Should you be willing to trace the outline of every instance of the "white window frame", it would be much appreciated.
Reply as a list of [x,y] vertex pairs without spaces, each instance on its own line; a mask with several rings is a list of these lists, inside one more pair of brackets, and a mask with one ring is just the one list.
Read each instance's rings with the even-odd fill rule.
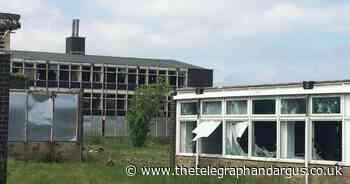
[[[185,117],[190,118],[196,118],[198,116],[200,108],[198,110],[198,100],[189,100],[187,101],[179,101],[180,105],[179,103],[180,106],[179,115],[181,118],[187,118]],[[182,104],[186,104],[184,103],[196,103],[197,105],[197,114],[195,115],[182,115],[181,112],[181,108]]]
[[[344,111],[342,108],[343,106],[344,101],[342,96],[345,96],[343,95],[313,95],[311,96],[310,97],[309,103],[310,110],[309,108],[310,112],[311,113],[309,113],[311,117],[320,116],[318,117],[324,116],[322,117],[327,116],[334,116],[332,117],[337,116],[342,116],[342,115]],[[339,97],[340,99],[340,113],[314,113],[313,110],[313,99],[316,98],[327,98],[330,97]]]
[[[308,162],[311,164],[315,164],[332,165],[337,164],[346,166],[350,166],[350,157],[347,162],[345,159],[345,154],[349,154],[350,148],[348,148],[349,152],[345,148],[346,145],[350,145],[350,141],[346,142],[346,122],[350,122],[350,113],[347,117],[345,114],[345,105],[350,108],[350,104],[345,104],[345,97],[347,94],[350,99],[350,93],[343,94],[331,94],[303,95],[299,95],[265,96],[243,97],[230,97],[224,98],[222,97],[202,99],[200,101],[198,116],[192,116],[181,115],[180,103],[187,102],[198,102],[199,99],[193,99],[177,101],[177,119],[176,117],[177,128],[179,131],[180,121],[196,121],[197,125],[200,121],[213,120],[221,121],[223,126],[222,147],[222,154],[209,154],[199,153],[200,156],[218,158],[224,158],[242,160],[265,161],[275,161],[289,163],[303,163]],[[314,121],[342,121],[342,161],[336,161],[312,160],[312,152],[313,146],[312,142],[313,124]],[[282,134],[281,129],[281,121],[305,121],[305,159],[287,158],[281,158],[281,138]],[[252,150],[253,148],[253,125],[254,121],[272,121],[276,122],[276,129],[277,133],[276,140],[276,157],[272,158],[268,157],[261,157],[253,156]],[[248,156],[234,155],[226,155],[226,123],[229,121],[248,121]],[[340,113],[332,114],[312,114],[313,107],[312,102],[313,97],[340,97]],[[281,99],[297,99],[300,98],[306,98],[306,114],[281,114]],[[253,114],[253,100],[275,100],[275,114]],[[226,114],[226,105],[227,101],[233,101],[236,100],[247,100],[247,114],[243,115],[230,115]],[[221,114],[213,115],[206,115],[202,114],[203,106],[203,102],[207,102],[209,101],[220,101],[222,106]],[[181,132],[177,131],[176,139],[177,141],[176,150],[176,154],[180,156],[195,156],[197,153],[180,153],[179,148],[180,139],[179,138]],[[197,145],[197,152],[199,149],[199,145]],[[348,129],[350,130],[350,124]]]
[[[251,110],[251,114],[253,118],[267,118],[265,117],[269,118],[278,116],[280,114],[279,101],[277,96],[273,97],[269,96],[271,97],[257,97],[251,98],[251,107],[250,105]],[[254,101],[258,101],[260,100],[274,100],[275,102],[275,110],[274,114],[254,114]]]
[[[324,119],[323,117],[319,117],[319,118],[312,119],[310,122],[310,126],[309,133],[310,131],[309,137],[311,140],[311,142],[309,142],[309,160],[311,164],[320,164],[329,165],[327,164],[334,165],[340,165],[344,164],[344,126],[344,121],[340,119],[336,118],[337,119]],[[342,156],[341,161],[322,160],[314,160],[313,158],[313,154],[312,154],[314,149],[313,146],[313,139],[314,125],[316,121],[320,122],[325,121],[341,121],[342,129],[342,138],[341,136],[342,142]]]
[[[248,159],[249,157],[249,138],[250,140],[249,128],[250,126],[249,119],[235,118],[231,118],[229,119],[225,119],[223,122],[223,152],[222,150],[223,155],[225,158],[240,159]],[[246,156],[242,155],[232,155],[226,154],[226,127],[228,122],[244,122],[244,121],[248,122],[248,143],[247,148],[248,146],[248,152]]]
[[[280,103],[279,108],[279,110],[281,118],[287,117],[288,118],[301,117],[305,118],[307,113],[308,113],[309,108],[308,110],[307,106],[308,108],[308,101],[306,96],[282,96],[281,98],[280,96],[279,105]],[[305,99],[305,107],[306,113],[298,114],[283,114],[282,111],[282,107],[281,103],[282,105],[282,100],[286,100],[287,98],[287,100],[292,99]]]
[[[227,117],[231,118],[232,117],[245,117],[249,115],[249,108],[252,108],[249,105],[249,99],[247,98],[226,98],[228,99],[224,99],[224,116]],[[247,105],[246,114],[228,114],[227,111],[227,102],[231,102],[229,101],[246,101]]]
[[200,144],[201,139],[200,138],[196,148],[197,150],[195,151],[199,153],[197,154],[200,156],[206,157],[210,157],[221,158],[224,154],[224,136],[225,138],[224,133],[225,133],[224,130],[225,125],[224,124],[224,120],[222,118],[212,117],[207,118],[203,117],[205,118],[200,118],[197,122],[197,126],[204,121],[212,120],[213,121],[220,121],[222,125],[222,142],[223,140],[222,145],[222,147],[221,154],[214,154],[202,153],[200,152],[201,148],[201,142]]
[[[222,119],[222,118],[224,115],[225,106],[224,99],[220,98],[213,98],[215,99],[211,99],[201,100],[200,105],[200,116],[203,118],[217,118]],[[221,102],[221,114],[203,114],[203,103],[205,103],[206,102]]]

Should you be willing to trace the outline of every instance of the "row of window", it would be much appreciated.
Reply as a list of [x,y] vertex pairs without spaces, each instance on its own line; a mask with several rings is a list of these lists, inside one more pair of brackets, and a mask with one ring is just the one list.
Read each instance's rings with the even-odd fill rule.
[[[223,111],[226,115],[246,115],[248,112],[248,100],[228,100],[224,101],[226,109],[224,110],[222,105],[223,101],[212,101],[203,101],[201,104],[201,115],[221,115]],[[312,114],[339,114],[341,110],[341,104],[340,106],[341,99],[338,95],[337,97],[312,97]],[[302,97],[297,98],[285,98],[280,100],[280,110],[281,114],[307,114],[307,99]],[[276,114],[276,99],[253,99],[252,102],[251,112],[254,114],[260,115]],[[199,107],[197,102],[182,102],[181,105],[181,115],[197,115],[200,108]]]
[[[305,121],[281,121],[280,126],[277,126],[277,121],[252,121],[252,124],[250,125],[248,121],[241,121],[227,120],[220,123],[220,126],[208,137],[199,139],[199,153],[212,154],[220,154],[247,157],[249,148],[249,140],[251,140],[250,148],[252,157],[266,157],[273,158],[292,159],[297,159],[304,160],[306,155],[305,148],[305,143],[309,141],[306,136],[306,131],[311,132],[311,143],[309,145],[311,151],[310,155],[313,160],[342,161],[342,121],[312,121],[312,126],[310,130],[306,127]],[[197,121],[180,121],[180,153],[196,153],[196,142],[192,139],[196,136],[192,132],[197,126]],[[249,134],[249,125],[253,129]],[[279,136],[280,144],[276,144]],[[213,123],[203,121],[200,123]],[[279,127],[279,131],[276,130]]]

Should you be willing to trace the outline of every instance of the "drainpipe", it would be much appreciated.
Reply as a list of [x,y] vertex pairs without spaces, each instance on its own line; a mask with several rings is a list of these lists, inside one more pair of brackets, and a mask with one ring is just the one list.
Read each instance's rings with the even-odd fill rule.
[[[306,130],[305,135],[306,141],[305,148],[306,146],[305,153],[305,167],[308,171],[309,167],[309,154],[310,156],[309,149],[309,140],[310,135],[309,134],[310,120],[309,116],[310,112],[309,113],[310,109],[309,105],[310,103],[309,101],[310,97],[308,94],[306,97],[306,116],[307,118],[305,124]],[[305,174],[305,184],[307,184],[309,183],[309,179],[308,174]]]

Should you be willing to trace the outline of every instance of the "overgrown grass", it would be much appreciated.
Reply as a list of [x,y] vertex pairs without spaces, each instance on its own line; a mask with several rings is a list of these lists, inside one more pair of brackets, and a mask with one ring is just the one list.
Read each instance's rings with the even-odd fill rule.
[[[86,162],[49,163],[33,161],[26,162],[10,159],[8,163],[8,183],[11,184],[116,184],[179,184],[210,184],[214,183],[231,184],[281,184],[291,182],[281,177],[241,177],[238,179],[227,176],[222,179],[215,177],[164,176],[138,176],[130,177],[125,175],[125,167],[130,164],[141,166],[168,167],[169,163],[169,145],[167,141],[163,139],[150,139],[144,148],[136,148],[129,146],[127,138],[103,138],[91,137],[87,138],[85,146],[99,149],[103,148],[103,152],[93,153],[86,153]],[[113,166],[107,164],[108,160],[113,160]]]

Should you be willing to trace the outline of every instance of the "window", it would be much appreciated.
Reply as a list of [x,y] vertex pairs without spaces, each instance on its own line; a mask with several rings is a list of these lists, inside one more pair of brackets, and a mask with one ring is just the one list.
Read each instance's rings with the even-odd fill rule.
[[[202,137],[200,140],[200,153],[211,154],[222,154],[222,150],[223,128],[221,123],[208,137]],[[211,123],[209,122],[201,122],[204,123]]]
[[294,98],[292,99],[282,99],[281,102],[281,113],[284,114],[305,114],[306,112],[306,99],[304,98]]
[[246,156],[248,153],[248,122],[242,122],[228,121],[226,124],[226,139],[225,137],[226,146],[225,150],[227,155],[233,155]]
[[253,114],[275,114],[275,100],[273,99],[268,99],[264,100],[253,100]]
[[281,142],[281,158],[296,159],[304,159],[305,155],[305,122],[303,121],[282,121],[281,124],[281,134],[280,138]]
[[276,144],[277,140],[276,133],[277,135],[276,122],[274,121],[254,121],[253,124],[253,142],[252,146],[253,146],[252,152],[253,150],[253,155],[259,157],[276,157]]
[[311,111],[315,114],[325,114],[336,113],[340,113],[340,97],[313,97],[312,100],[312,105],[313,111]]
[[181,121],[180,124],[180,152],[183,153],[195,153],[196,151],[196,142],[192,141],[195,135],[191,132],[195,129],[196,125],[196,121]]
[[235,100],[233,101],[227,101],[226,106],[226,114],[247,114],[247,101],[245,100]]
[[207,101],[202,103],[203,107],[202,105],[202,114],[205,115],[220,115],[222,111],[222,108],[221,101]]
[[197,113],[197,103],[195,102],[187,102],[185,103],[181,103],[181,115],[196,115]]
[[342,161],[342,122],[340,121],[314,121],[313,124],[313,142],[312,157],[315,161],[316,160]]

